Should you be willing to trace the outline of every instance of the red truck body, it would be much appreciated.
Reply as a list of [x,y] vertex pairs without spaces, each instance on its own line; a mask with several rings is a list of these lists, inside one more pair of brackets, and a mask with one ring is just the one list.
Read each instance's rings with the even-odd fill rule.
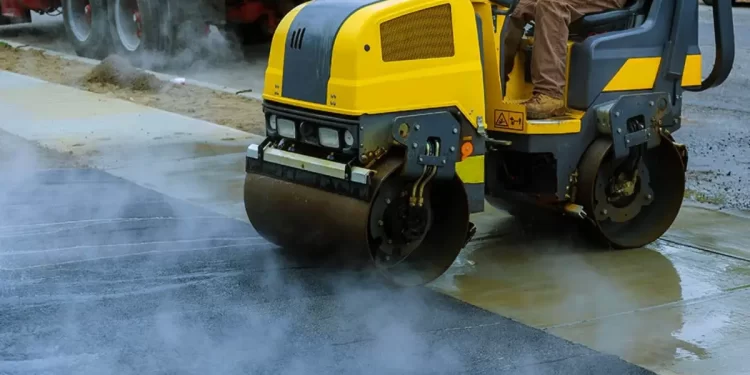
[[0,10],[2,10],[2,15],[8,18],[26,22],[30,21],[30,11],[45,12],[55,10],[61,6],[61,0],[0,0]]
[[127,56],[137,62],[141,53],[155,53],[169,56],[181,49],[192,48],[196,39],[206,35],[210,30],[209,25],[214,25],[223,30],[232,32],[244,44],[262,43],[268,41],[275,30],[281,17],[303,0],[0,0],[0,24],[31,22],[31,12],[52,15],[62,15],[66,36],[79,56],[101,59],[112,53]]
[[[278,21],[274,11],[266,6],[262,0],[243,0],[241,1],[232,1],[231,6],[226,6],[226,21],[230,23],[242,24],[245,23],[253,23],[263,16],[268,16],[268,22],[274,27]],[[18,22],[31,22],[30,12],[47,13],[54,11],[62,6],[61,0],[0,0],[0,8],[2,15]]]

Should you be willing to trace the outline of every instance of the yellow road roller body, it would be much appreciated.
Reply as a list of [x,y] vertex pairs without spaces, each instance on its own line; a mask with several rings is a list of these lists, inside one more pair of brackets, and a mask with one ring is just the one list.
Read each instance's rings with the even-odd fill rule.
[[735,54],[730,2],[713,4],[717,47],[716,61],[710,75],[704,81],[698,39],[698,3],[685,0],[630,0],[623,9],[584,16],[569,26],[565,115],[544,120],[528,120],[523,102],[532,95],[529,63],[534,52],[533,27],[529,29],[506,82],[502,41],[505,17],[517,6],[516,0],[314,0],[300,5],[284,17],[273,38],[262,98],[268,131],[264,142],[248,146],[244,205],[251,223],[261,235],[277,245],[310,250],[342,250],[367,256],[391,279],[402,285],[419,285],[437,278],[449,267],[475,230],[469,215],[483,212],[485,200],[520,217],[539,209],[569,214],[597,230],[598,238],[614,248],[640,247],[657,239],[670,227],[680,208],[684,191],[687,150],[670,136],[679,128],[683,91],[701,91],[722,83],[730,72]]

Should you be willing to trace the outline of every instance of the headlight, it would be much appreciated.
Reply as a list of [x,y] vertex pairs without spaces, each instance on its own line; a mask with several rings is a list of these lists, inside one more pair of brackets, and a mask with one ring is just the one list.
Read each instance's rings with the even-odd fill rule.
[[347,147],[352,147],[354,142],[354,138],[352,134],[349,130],[346,130],[344,136],[344,140]]
[[321,145],[326,147],[333,148],[339,148],[340,144],[339,139],[339,135],[338,131],[330,128],[320,127],[318,131],[319,139]]
[[277,128],[277,116],[272,114],[269,118],[269,125],[270,129],[274,130],[274,132]]
[[289,138],[296,139],[296,132],[295,123],[292,121],[287,119],[277,118],[276,121],[279,135],[283,137]]

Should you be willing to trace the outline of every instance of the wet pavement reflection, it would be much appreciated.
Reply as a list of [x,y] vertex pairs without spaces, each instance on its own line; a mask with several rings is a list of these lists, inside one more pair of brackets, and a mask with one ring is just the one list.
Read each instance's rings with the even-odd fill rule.
[[[685,206],[672,228],[662,239],[648,248],[620,251],[594,250],[567,226],[546,232],[521,235],[519,228],[509,216],[488,206],[488,213],[475,216],[479,233],[449,271],[431,285],[432,289],[492,312],[547,331],[555,335],[622,358],[660,373],[699,374],[743,374],[745,356],[750,350],[750,323],[747,318],[750,307],[750,265],[750,241],[749,220],[699,208]],[[112,173],[233,217],[246,221],[241,197],[243,178],[243,139],[224,142],[180,143],[188,157],[151,163],[152,168],[162,173],[143,174],[135,165],[113,169]]]
[[[697,374],[743,374],[745,356],[750,350],[750,288],[750,262],[742,259],[750,259],[750,220],[685,205],[672,228],[661,240],[646,248],[621,251],[604,251],[592,248],[568,227],[522,235],[516,223],[505,213],[488,207],[488,213],[475,216],[479,233],[447,273],[431,285],[432,289],[492,312],[547,331],[555,335],[622,358],[660,373]],[[163,171],[164,181],[156,181],[152,176],[142,182],[246,222],[241,197],[243,174],[237,172],[242,166],[241,146],[233,144],[229,149],[223,143],[199,145],[186,152],[201,155],[193,159],[181,159],[179,169],[172,162],[154,163],[153,167]],[[143,175],[129,167],[112,172],[136,180]]]
[[[750,367],[743,365],[744,353],[750,352],[750,261],[701,250],[691,243],[693,227],[703,229],[694,231],[702,242],[719,241],[710,237],[732,234],[706,229],[705,218],[720,214],[707,211],[700,216],[697,208],[685,208],[691,216],[681,218],[670,235],[646,248],[616,251],[592,248],[569,225],[534,233],[522,233],[511,218],[494,218],[493,232],[468,246],[450,270],[432,284],[431,288],[474,305],[601,351],[619,356],[626,360],[658,372],[665,370],[675,373],[723,373],[740,374],[744,368],[750,374]],[[718,217],[714,219],[733,224],[735,232],[741,227],[750,228],[746,219]],[[741,243],[735,238],[729,247],[741,255]]]

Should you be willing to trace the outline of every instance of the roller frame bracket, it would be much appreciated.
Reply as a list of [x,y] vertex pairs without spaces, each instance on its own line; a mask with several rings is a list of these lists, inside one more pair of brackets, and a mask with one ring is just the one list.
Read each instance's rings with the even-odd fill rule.
[[[647,127],[649,128],[644,129],[634,132],[628,134],[624,137],[626,145],[629,147],[640,145],[649,142],[651,138],[656,136],[656,133],[652,127]],[[652,148],[652,145],[649,145],[649,148]]]
[[360,117],[358,129],[359,151],[359,161],[365,165],[385,154],[392,146],[394,142],[391,132],[392,123],[394,114],[385,114],[383,115],[364,115]]
[[[368,201],[372,198],[373,191],[372,178],[374,171],[358,167],[352,167],[347,165],[321,160],[319,165],[313,166],[308,163],[308,168],[302,169],[290,162],[281,162],[281,160],[270,161],[265,159],[264,150],[271,140],[267,139],[260,144],[250,144],[247,149],[245,168],[246,173],[260,174],[280,180],[311,187],[361,200]],[[271,151],[282,154],[294,155],[290,152],[275,149]],[[309,161],[311,157],[300,154],[296,157]],[[330,164],[339,168],[326,168],[325,164]],[[274,156],[277,160],[280,155]]]
[[[450,111],[433,111],[394,117],[392,124],[392,136],[395,141],[406,146],[406,158],[402,174],[409,178],[416,178],[422,175],[426,166],[437,166],[436,179],[452,179],[455,175],[455,165],[459,157],[459,145],[461,134],[461,124]],[[426,152],[426,144],[430,138],[437,138],[440,143],[440,153],[436,156],[428,156]],[[403,132],[403,124],[408,125],[408,132]]]
[[420,156],[418,160],[418,164],[423,165],[435,166],[439,166],[446,165],[447,163],[447,159],[443,157],[435,156]]
[[[625,95],[615,100],[598,105],[595,109],[598,131],[602,134],[609,135],[613,143],[614,159],[621,159],[630,155],[630,148],[646,144],[648,149],[656,147],[660,144],[659,129],[671,125],[676,120],[669,95],[665,93],[650,93],[648,94],[637,94]],[[638,116],[643,116],[645,128],[629,133],[627,126],[629,120]]]

